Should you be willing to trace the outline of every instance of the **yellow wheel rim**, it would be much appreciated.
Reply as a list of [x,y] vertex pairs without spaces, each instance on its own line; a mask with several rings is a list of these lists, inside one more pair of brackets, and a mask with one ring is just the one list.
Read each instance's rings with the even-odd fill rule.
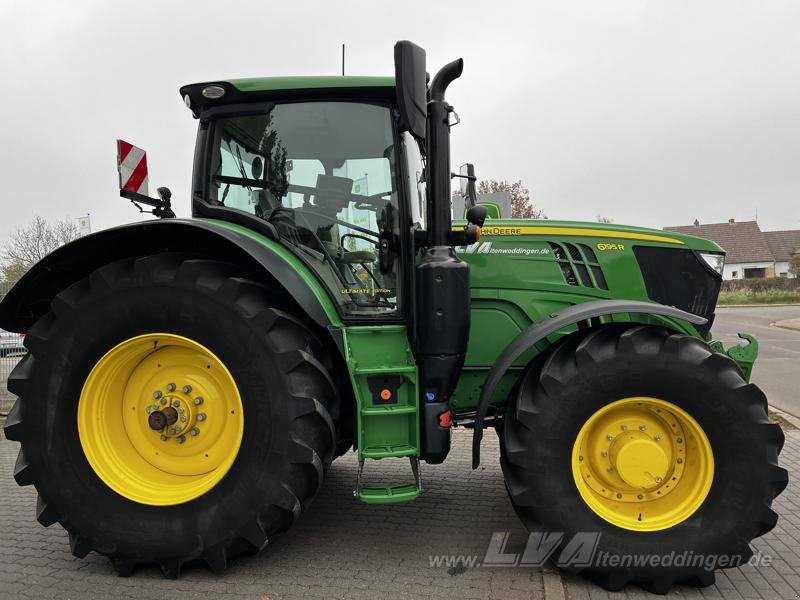
[[683,522],[699,508],[709,493],[714,475],[714,461],[710,443],[697,421],[675,404],[651,397],[632,397],[610,403],[593,414],[582,427],[573,446],[572,469],[575,482],[583,501],[598,515],[610,523],[629,530],[642,531],[663,530]]
[[135,337],[119,344],[103,356],[91,371],[83,387],[78,406],[78,426],[80,441],[87,460],[101,480],[120,495],[142,504],[163,506],[184,503],[207,493],[224,477],[234,462],[242,440],[244,421],[242,402],[233,377],[221,361],[207,348],[187,338],[172,334],[156,333]]

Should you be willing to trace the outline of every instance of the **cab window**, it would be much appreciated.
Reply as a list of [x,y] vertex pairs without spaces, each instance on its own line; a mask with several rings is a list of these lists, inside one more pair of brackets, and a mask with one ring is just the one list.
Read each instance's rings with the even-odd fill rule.
[[411,198],[410,212],[412,225],[417,228],[425,229],[426,199],[426,184],[424,160],[417,141],[406,131],[403,135],[403,144],[407,165],[408,187]]
[[390,110],[387,105],[356,102],[303,102],[278,104],[264,114],[218,118],[212,124],[210,168],[207,179],[207,202],[235,210],[245,211],[273,224],[286,245],[312,266],[344,312],[349,315],[390,315],[396,312],[401,294],[398,259],[400,228],[393,130]]

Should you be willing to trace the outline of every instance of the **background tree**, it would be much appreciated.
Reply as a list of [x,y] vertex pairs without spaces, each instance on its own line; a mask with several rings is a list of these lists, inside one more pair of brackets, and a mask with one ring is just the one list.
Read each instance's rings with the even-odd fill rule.
[[611,223],[615,222],[611,218],[597,214],[596,219],[597,222],[604,223]]
[[505,180],[482,180],[479,183],[477,192],[483,194],[501,192],[506,192],[510,193],[511,199],[512,218],[541,219],[547,218],[543,211],[535,207],[530,195],[530,191],[522,185],[521,179],[511,183]]
[[789,261],[789,271],[796,277],[800,277],[800,249],[797,249],[792,255]]
[[0,271],[5,281],[16,281],[34,264],[59,247],[80,237],[78,225],[74,220],[67,219],[51,222],[38,215],[28,224],[16,230],[3,245],[0,255]]

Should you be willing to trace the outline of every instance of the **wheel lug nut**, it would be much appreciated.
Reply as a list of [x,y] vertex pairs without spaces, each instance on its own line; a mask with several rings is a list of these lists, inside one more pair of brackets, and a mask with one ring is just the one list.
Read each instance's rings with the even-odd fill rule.
[[161,441],[166,442],[168,440],[167,436],[162,434],[160,437]]
[[164,406],[168,403],[167,402],[166,398],[161,398],[160,400],[160,404],[163,406]]
[[160,390],[157,390],[153,392],[153,398],[157,400],[161,398],[163,394],[162,393]]
[[180,407],[180,402],[179,400],[175,400],[172,402],[172,406],[176,408]]
[[151,413],[152,411],[152,410],[151,406],[147,406],[145,410],[147,414]]
[[624,425],[620,425],[622,426],[620,427],[622,431],[627,431],[628,427],[627,425],[623,424]]
[[662,438],[660,434],[656,434],[654,437],[654,440],[657,442],[661,441]]
[[199,413],[197,416],[197,420],[200,421],[204,421],[206,418],[206,414],[204,413]]
[[194,399],[194,404],[199,406],[200,405],[203,403],[203,398],[199,396],[195,398]]
[[679,464],[682,464],[683,463],[683,459],[682,458],[678,458],[676,462]]
[[622,498],[622,494],[621,493],[617,493],[616,496],[619,500],[620,499]]
[[683,442],[683,438],[679,437],[678,437],[676,441],[678,442],[676,443],[681,443]]
[[644,431],[646,430],[646,426],[643,424],[639,425],[639,431]]
[[190,432],[192,436],[196,436],[199,435],[200,431],[197,427],[193,427]]
[[604,450],[600,452],[602,457],[607,457],[608,455],[608,451]]
[[640,501],[641,500],[643,499],[643,495],[642,494],[638,494],[637,497]]
[[579,456],[579,461],[583,461],[584,459],[584,457],[583,456]]
[[180,421],[182,422],[186,422],[187,421],[187,417],[184,415],[180,417]]
[[607,471],[610,473],[614,471],[614,468],[612,466],[608,466],[610,467],[607,467]]
[[192,391],[192,387],[191,386],[187,384],[188,385],[184,385],[182,389],[183,393],[188,394]]
[[177,442],[180,444],[183,444],[185,441],[185,437],[182,435],[177,438]]
[[613,439],[613,435],[609,434],[606,437],[608,441],[612,441]]
[[173,383],[169,383],[166,387],[168,392],[173,392],[175,391],[177,386]]

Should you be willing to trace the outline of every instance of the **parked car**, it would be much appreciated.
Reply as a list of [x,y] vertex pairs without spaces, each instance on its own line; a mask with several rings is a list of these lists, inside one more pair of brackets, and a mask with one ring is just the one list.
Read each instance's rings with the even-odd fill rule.
[[26,350],[23,344],[24,338],[22,334],[10,332],[0,329],[0,358],[12,355],[13,354],[24,354]]

